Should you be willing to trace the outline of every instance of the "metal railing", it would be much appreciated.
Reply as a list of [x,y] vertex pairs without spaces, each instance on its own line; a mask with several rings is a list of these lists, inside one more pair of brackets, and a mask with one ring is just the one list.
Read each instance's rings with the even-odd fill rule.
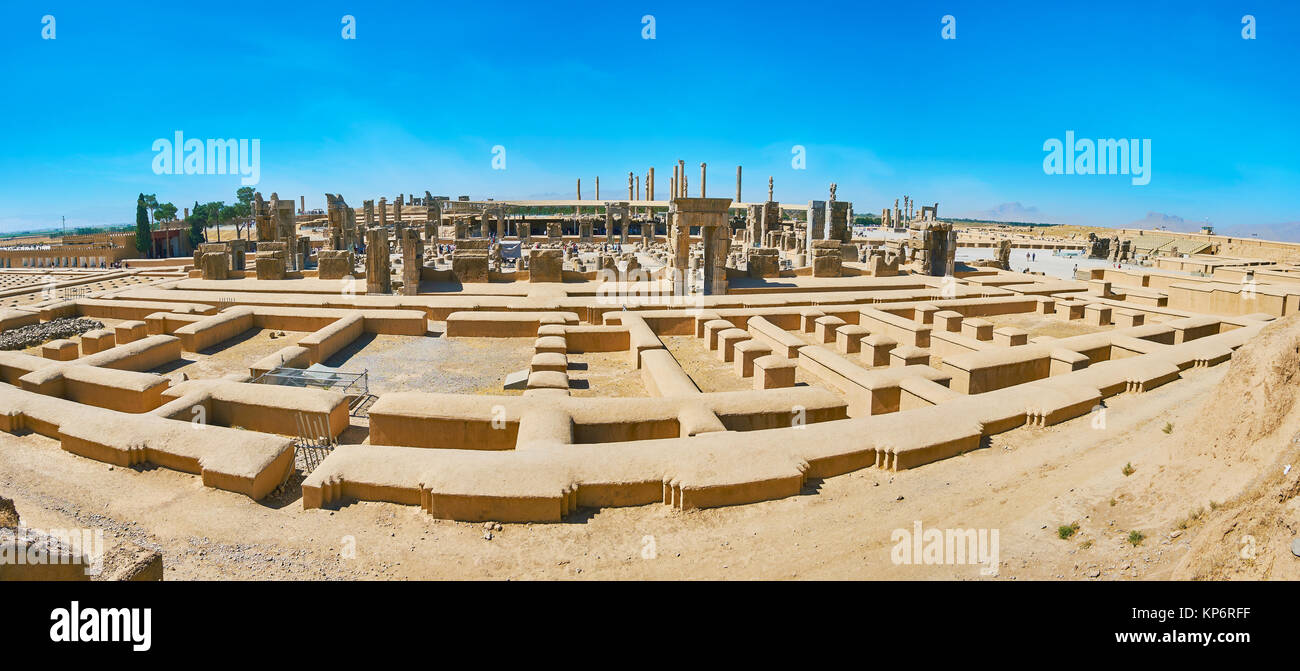
[[358,373],[332,369],[318,365],[306,369],[283,367],[278,367],[267,372],[255,379],[253,383],[298,387],[307,387],[339,392],[349,398],[349,411],[355,411],[373,399],[368,386],[368,369]]

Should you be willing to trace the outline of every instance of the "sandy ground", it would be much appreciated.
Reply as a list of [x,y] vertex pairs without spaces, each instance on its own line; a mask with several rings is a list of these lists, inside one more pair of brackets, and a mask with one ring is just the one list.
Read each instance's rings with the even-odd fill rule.
[[534,338],[445,338],[445,323],[431,322],[432,331],[423,336],[405,336],[365,334],[323,363],[327,365],[354,372],[368,371],[371,394],[395,391],[421,390],[435,392],[490,395],[519,395],[521,390],[504,390],[503,385],[507,373],[527,368],[534,354]]
[[1108,326],[1093,326],[1080,319],[1072,320],[1065,320],[1058,317],[1033,313],[1019,313],[1017,314],[993,315],[982,318],[994,324],[994,328],[1011,327],[1019,328],[1028,332],[1030,338],[1045,336],[1056,338],[1064,338],[1106,331],[1112,328]]
[[642,380],[640,371],[636,369],[628,352],[591,352],[589,353],[569,353],[568,358],[568,374],[570,381],[570,395],[576,397],[645,397],[649,395]]

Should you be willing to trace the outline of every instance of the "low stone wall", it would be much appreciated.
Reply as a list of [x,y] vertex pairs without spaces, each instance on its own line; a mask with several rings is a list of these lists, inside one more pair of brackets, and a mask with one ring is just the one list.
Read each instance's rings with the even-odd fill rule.
[[299,340],[297,345],[308,350],[308,358],[311,363],[322,362],[360,337],[364,331],[365,319],[359,312],[350,316],[339,319]]
[[528,337],[535,336],[541,326],[549,324],[577,325],[579,321],[578,314],[570,312],[523,312],[461,311],[450,314],[446,319],[447,327],[446,335],[452,337]]
[[62,448],[74,454],[125,467],[147,462],[188,473],[200,474],[206,486],[227,490],[260,499],[284,482],[292,471],[294,450],[290,439],[255,432],[208,426],[198,431],[189,421],[177,421],[149,414],[134,415],[97,408],[58,398],[53,398],[9,387],[0,387],[0,406],[7,410],[0,414],[0,430],[11,433],[30,430],[60,441]]
[[889,336],[901,344],[909,345],[919,348],[929,348],[930,342],[931,326],[873,308],[862,308],[860,312],[859,324],[865,326],[873,333],[879,333]]
[[799,350],[808,345],[804,340],[782,328],[772,324],[766,317],[757,316],[749,318],[746,325],[749,332],[757,339],[772,347],[774,353],[791,359],[797,358]]
[[18,386],[26,391],[65,399],[86,405],[129,413],[143,413],[162,405],[161,395],[169,387],[169,380],[165,377],[144,373],[74,364],[70,364],[33,371],[21,377]]
[[335,438],[348,427],[349,420],[347,399],[343,394],[319,389],[239,382],[217,379],[212,380],[192,380],[180,383],[164,392],[163,399],[169,402],[188,395],[196,395],[204,399],[210,409],[209,422],[218,426],[241,427],[248,430],[289,435],[297,431],[300,417],[309,425],[328,427],[328,438]]
[[850,417],[859,417],[897,412],[901,409],[901,383],[907,379],[918,378],[946,386],[952,377],[927,366],[915,365],[868,370],[844,357],[824,347],[811,345],[799,350],[798,363],[800,368],[829,387],[837,390],[849,400],[848,412]]
[[[719,431],[748,431],[788,426],[794,422],[794,407],[803,408],[803,421],[813,423],[847,418],[845,403],[836,394],[813,386],[776,390],[708,393],[661,398],[577,398],[566,396],[480,396],[410,392],[383,394],[369,410],[372,443],[413,447],[470,450],[516,450],[522,417],[537,409],[555,409],[567,414],[572,424],[571,441],[577,444],[645,440],[691,435],[707,424]],[[700,411],[709,413],[714,419],[701,418]]]

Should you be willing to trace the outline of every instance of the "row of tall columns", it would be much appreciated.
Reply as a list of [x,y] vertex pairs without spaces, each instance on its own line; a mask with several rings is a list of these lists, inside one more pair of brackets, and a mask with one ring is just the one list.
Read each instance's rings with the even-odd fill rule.
[[107,267],[109,261],[108,257],[98,256],[89,257],[83,256],[70,256],[66,257],[46,256],[35,257],[17,256],[0,257],[0,268],[96,268]]
[[[689,181],[686,176],[684,160],[679,159],[673,166],[673,172],[670,182],[670,199],[689,197]],[[641,201],[643,192],[642,187],[642,176],[629,171],[628,178],[628,201]],[[652,201],[656,199],[655,168],[651,166],[644,178],[644,199]],[[700,198],[707,197],[707,163],[700,163]],[[743,202],[742,193],[742,183],[743,167],[738,165],[736,169],[736,194],[734,202]],[[581,178],[576,179],[576,200],[582,200]],[[595,179],[595,200],[600,200],[600,179],[598,175]],[[769,178],[769,196],[768,200],[772,200],[771,185],[771,178]]]

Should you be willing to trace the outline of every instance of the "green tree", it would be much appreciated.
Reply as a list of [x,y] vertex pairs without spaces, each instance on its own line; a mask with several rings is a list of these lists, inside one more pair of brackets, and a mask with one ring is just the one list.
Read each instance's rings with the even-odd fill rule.
[[252,211],[251,207],[255,194],[253,187],[249,186],[238,188],[236,193],[237,199],[237,203],[233,205],[233,215],[235,219],[237,232],[237,237],[242,237],[241,232],[250,228],[252,221]]
[[207,221],[207,215],[206,210],[199,205],[196,200],[187,221],[190,227],[188,237],[192,248],[203,242],[206,238],[205,228]]
[[213,201],[205,204],[204,205],[209,223],[216,228],[216,237],[219,242],[221,238],[220,227],[224,220],[222,214],[225,207],[224,201]]
[[173,203],[160,203],[154,213],[155,221],[162,222],[168,222],[175,221],[178,209]]
[[145,195],[142,193],[138,195],[136,211],[136,247],[139,252],[148,255],[151,249],[151,233],[150,224]]
[[156,221],[153,216],[155,210],[160,206],[156,198],[156,194],[143,194],[144,203],[150,214],[150,223]]

